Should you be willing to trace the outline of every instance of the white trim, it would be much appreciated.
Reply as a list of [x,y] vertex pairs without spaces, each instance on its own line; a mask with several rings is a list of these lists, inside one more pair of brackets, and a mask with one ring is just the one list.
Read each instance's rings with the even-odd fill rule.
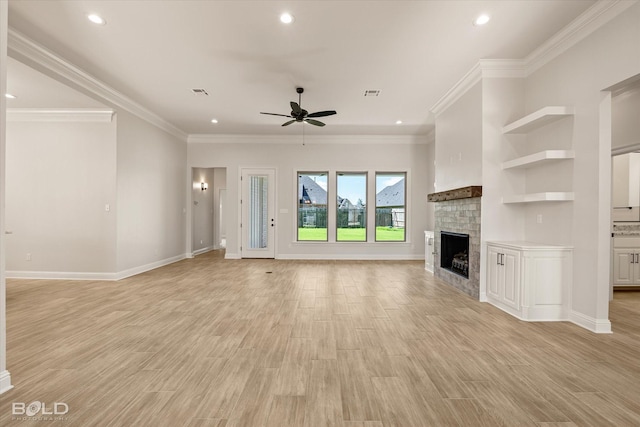
[[11,376],[9,371],[7,370],[3,370],[5,371],[0,371],[0,394],[2,394],[8,391],[14,387],[11,383]]
[[210,246],[194,251],[193,250],[192,256],[189,258],[192,258],[199,255],[215,250],[216,249],[212,246]]
[[32,271],[7,271],[5,277],[15,279],[38,279],[61,280],[97,281],[116,281],[139,274],[180,261],[187,258],[186,253],[176,256],[157,261],[144,265],[132,268],[115,273],[78,272]]
[[241,259],[241,257],[239,253],[234,253],[226,252],[225,254],[225,258],[223,259]]
[[479,61],[451,88],[431,107],[430,111],[436,116],[437,116],[446,110],[479,82],[481,81],[482,75],[481,63]]
[[600,28],[612,19],[637,2],[635,1],[613,0],[600,0],[580,15],[570,23],[538,47],[525,58],[527,76],[536,71],[554,59]]
[[637,0],[600,0],[584,12],[573,21],[542,44],[524,59],[504,60],[481,59],[448,91],[429,109],[436,117],[447,109],[483,78],[505,77],[510,78],[527,77],[582,40],[633,5]]
[[51,108],[47,109],[31,108],[12,108],[7,110],[7,121],[14,122],[103,122],[110,123],[115,113],[113,109],[57,109]]
[[121,271],[117,273],[115,280],[119,280],[139,274],[161,267],[186,259],[186,254],[182,254],[155,262]]
[[106,102],[117,106],[186,142],[188,135],[180,129],[135,101],[114,89],[55,53],[25,36],[9,26],[8,31],[8,55],[26,64],[36,64],[48,71],[50,76],[97,96]]
[[6,271],[6,277],[12,279],[38,279],[61,280],[97,281],[112,281],[117,280],[117,273],[76,272],[43,271]]
[[382,261],[386,260],[393,261],[417,261],[424,260],[424,254],[338,254],[334,253],[326,254],[298,254],[300,253],[284,254],[281,253],[277,255],[276,259],[291,260],[365,260]]
[[[428,135],[314,135],[305,135],[305,146],[316,143],[325,145],[330,144],[387,144],[391,143],[396,144],[429,144],[430,142]],[[192,134],[188,136],[187,142],[195,144],[205,143],[210,144],[239,144],[243,143],[250,144],[301,144],[300,136],[282,135],[262,135],[240,134]]]
[[579,326],[596,333],[612,333],[611,326],[611,322],[607,319],[596,319],[573,310],[569,313],[569,320],[573,323]]

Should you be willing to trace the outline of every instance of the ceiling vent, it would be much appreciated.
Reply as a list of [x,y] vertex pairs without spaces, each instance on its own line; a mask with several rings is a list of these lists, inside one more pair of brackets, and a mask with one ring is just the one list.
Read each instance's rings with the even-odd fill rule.
[[375,97],[379,96],[379,95],[381,91],[379,90],[365,90],[364,95],[366,97],[377,96]]
[[199,95],[207,96],[209,95],[205,89],[199,88],[193,88],[195,89],[191,89],[194,95],[196,95],[201,96]]

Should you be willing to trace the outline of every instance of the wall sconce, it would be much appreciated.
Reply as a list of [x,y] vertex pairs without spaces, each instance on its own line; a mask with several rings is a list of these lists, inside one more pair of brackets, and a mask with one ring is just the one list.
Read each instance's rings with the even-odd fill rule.
[[204,191],[208,189],[208,184],[206,182],[202,182],[201,185],[201,190]]

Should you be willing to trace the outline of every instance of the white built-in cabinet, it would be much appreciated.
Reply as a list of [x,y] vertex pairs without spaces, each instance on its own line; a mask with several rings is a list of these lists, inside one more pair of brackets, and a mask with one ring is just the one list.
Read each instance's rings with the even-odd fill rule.
[[[549,106],[543,108],[507,125],[503,129],[503,134],[525,134],[553,122],[573,115],[573,108],[566,106]],[[576,156],[573,150],[546,150],[540,152],[534,153],[507,161],[502,163],[502,170],[515,169],[525,169],[538,166],[552,162],[571,160]],[[502,203],[520,203],[539,202],[562,201],[570,201],[574,199],[574,192],[567,192],[548,191],[542,192],[525,194],[507,195],[503,196]]]
[[613,260],[613,285],[618,286],[640,286],[640,237],[614,237]]
[[530,242],[487,242],[486,289],[488,302],[518,318],[529,321],[551,321],[566,320],[568,316],[569,292],[572,279],[572,248],[567,246],[549,245]]

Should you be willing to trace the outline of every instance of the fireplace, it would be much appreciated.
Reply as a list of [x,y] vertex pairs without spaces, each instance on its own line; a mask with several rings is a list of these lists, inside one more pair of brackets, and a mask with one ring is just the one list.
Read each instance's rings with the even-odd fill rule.
[[[441,192],[428,195],[428,201],[434,202],[434,239],[434,276],[461,291],[477,299],[480,295],[480,284],[481,220],[482,186],[471,186]],[[442,239],[447,239],[446,234],[465,237],[463,248],[457,249],[443,248]],[[460,254],[455,260],[454,268],[454,256]],[[466,260],[463,252],[466,248]]]
[[441,231],[440,267],[467,278],[469,277],[469,235],[465,234]]

